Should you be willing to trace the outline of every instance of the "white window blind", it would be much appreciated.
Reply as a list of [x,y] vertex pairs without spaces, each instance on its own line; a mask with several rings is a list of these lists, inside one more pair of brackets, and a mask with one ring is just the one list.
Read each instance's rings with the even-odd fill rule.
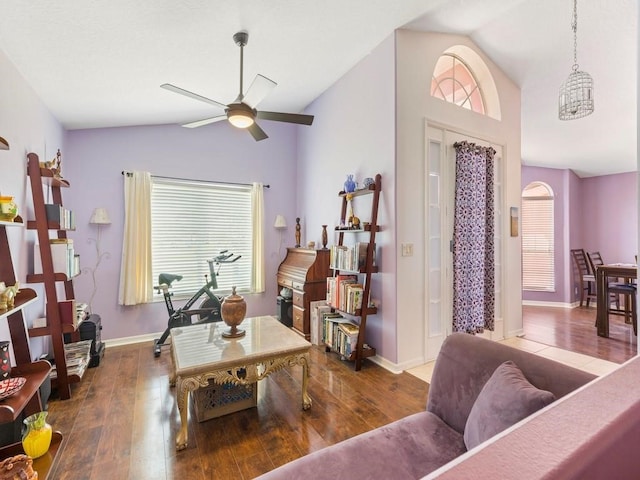
[[220,292],[230,292],[233,285],[240,292],[250,292],[251,286],[252,250],[251,186],[219,184],[152,177],[152,270],[155,285],[160,273],[182,275],[183,279],[172,284],[172,290],[176,296],[189,297],[205,284],[205,275],[210,276],[209,266],[206,260],[214,257],[223,249],[241,257],[236,263],[222,264],[217,279]]
[[554,253],[554,202],[552,194],[544,184],[534,183],[525,188],[522,200],[522,235],[523,289],[525,290],[555,292]]

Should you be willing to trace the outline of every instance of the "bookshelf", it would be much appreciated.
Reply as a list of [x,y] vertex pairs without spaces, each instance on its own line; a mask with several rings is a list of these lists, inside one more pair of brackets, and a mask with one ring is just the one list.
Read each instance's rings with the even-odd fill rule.
[[[27,228],[36,230],[38,244],[36,257],[37,269],[33,274],[27,276],[27,283],[44,283],[47,325],[28,329],[29,337],[50,336],[53,348],[53,356],[55,364],[55,377],[51,376],[52,386],[56,386],[61,399],[69,399],[71,395],[71,383],[79,382],[85,370],[75,368],[69,372],[67,368],[67,349],[64,342],[64,333],[70,333],[73,342],[79,341],[78,324],[74,315],[68,315],[65,301],[75,299],[73,283],[73,276],[79,273],[78,260],[73,254],[70,241],[67,237],[67,231],[75,229],[73,213],[63,207],[61,189],[71,187],[68,181],[56,175],[53,170],[41,167],[38,156],[34,153],[28,153],[28,172],[30,181],[35,219],[27,222]],[[45,204],[44,186],[50,189],[52,204]],[[64,298],[59,298],[57,284],[62,282],[64,289]]]
[[[0,423],[6,423],[15,421],[23,411],[28,415],[35,413],[42,410],[39,388],[50,373],[51,365],[45,361],[32,361],[23,313],[23,309],[36,301],[37,297],[36,293],[33,289],[21,288],[14,300],[14,304],[0,311],[0,321],[7,321],[16,363],[11,370],[11,376],[16,377],[20,376],[26,378],[25,384],[20,391],[0,402]],[[16,284],[16,278],[6,229],[25,226],[18,215],[13,222],[5,221],[0,221],[0,281],[4,282],[7,287]],[[2,455],[2,449],[0,449],[0,458]]]
[[[324,333],[327,351],[333,351],[341,355],[347,360],[355,362],[355,370],[360,371],[364,359],[376,354],[375,348],[365,344],[367,317],[377,313],[377,308],[370,303],[370,291],[372,275],[378,272],[375,260],[376,250],[376,234],[380,229],[377,222],[379,198],[381,190],[381,175],[377,173],[374,183],[362,189],[349,193],[342,191],[338,194],[342,199],[340,225],[336,226],[337,242],[330,250],[330,268],[333,272],[333,276],[327,278],[327,302],[340,317],[331,317],[325,314]],[[370,196],[370,213],[369,222],[351,218],[353,211],[353,203],[356,197]],[[362,211],[365,202],[359,201],[358,210]]]

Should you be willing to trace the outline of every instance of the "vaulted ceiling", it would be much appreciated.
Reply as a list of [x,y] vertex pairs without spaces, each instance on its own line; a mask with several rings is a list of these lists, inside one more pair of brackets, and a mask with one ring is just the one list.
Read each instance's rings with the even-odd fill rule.
[[162,90],[158,85],[169,82],[226,104],[238,96],[239,50],[231,38],[237,30],[249,31],[249,43],[244,50],[245,88],[258,72],[274,80],[279,84],[260,105],[262,109],[299,113],[398,27],[468,35],[522,90],[522,156],[524,164],[573,169],[582,177],[637,170],[637,120],[638,6],[636,0],[582,0],[578,2],[578,64],[595,79],[595,113],[578,121],[559,121],[557,114],[558,90],[573,65],[572,0],[322,0],[176,0],[170,1],[148,0],[56,0],[3,0],[0,4],[0,47],[60,122],[68,129],[154,124],[181,123],[219,114],[215,107]]

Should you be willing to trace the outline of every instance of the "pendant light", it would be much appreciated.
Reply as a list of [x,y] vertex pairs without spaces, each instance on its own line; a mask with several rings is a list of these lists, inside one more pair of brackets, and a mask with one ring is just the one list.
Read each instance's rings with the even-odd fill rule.
[[589,115],[594,112],[593,80],[591,76],[587,73],[578,69],[577,56],[577,0],[573,1],[573,16],[572,27],[574,39],[574,63],[572,68],[572,72],[567,79],[561,86],[559,96],[559,120],[569,120],[581,118]]

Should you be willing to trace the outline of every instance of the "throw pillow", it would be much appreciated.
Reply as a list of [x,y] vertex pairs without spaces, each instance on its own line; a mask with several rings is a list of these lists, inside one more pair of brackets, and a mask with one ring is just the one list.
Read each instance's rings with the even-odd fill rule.
[[547,391],[538,389],[529,382],[516,364],[511,361],[506,361],[497,368],[482,389],[471,410],[464,431],[464,441],[468,450],[474,447],[554,401],[556,395]]

